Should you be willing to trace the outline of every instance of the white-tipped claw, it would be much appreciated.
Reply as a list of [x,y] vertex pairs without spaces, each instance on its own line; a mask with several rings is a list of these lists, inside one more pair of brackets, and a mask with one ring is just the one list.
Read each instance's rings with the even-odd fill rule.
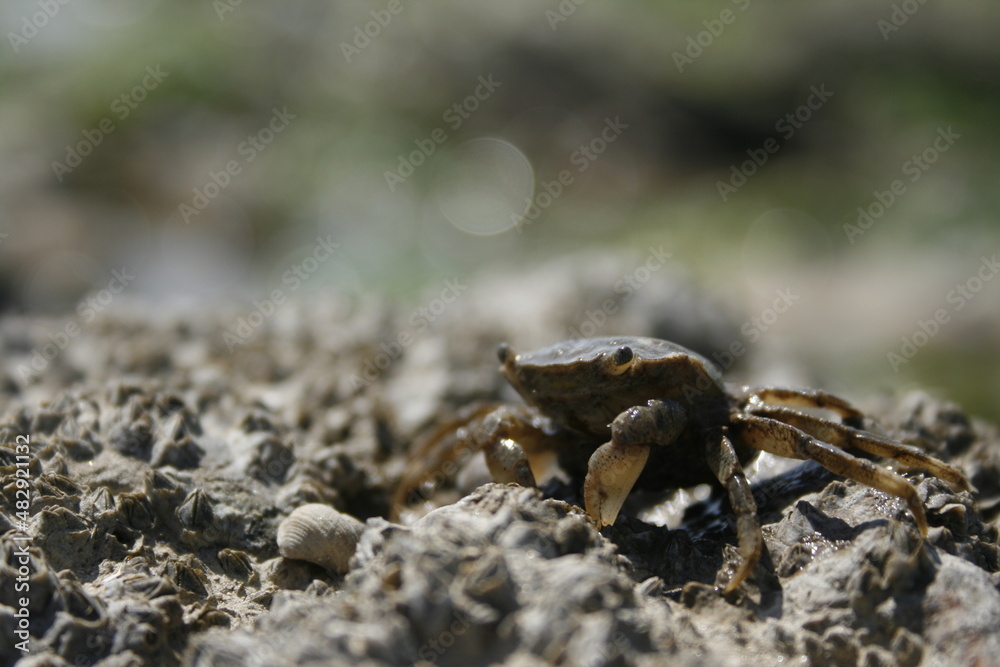
[[609,442],[598,448],[589,460],[588,471],[584,485],[584,498],[586,510],[598,528],[613,524],[624,502],[644,467],[649,455],[649,445],[626,445]]

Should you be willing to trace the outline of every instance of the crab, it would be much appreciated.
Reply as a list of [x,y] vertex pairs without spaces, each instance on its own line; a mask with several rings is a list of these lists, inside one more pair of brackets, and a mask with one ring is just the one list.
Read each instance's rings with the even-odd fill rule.
[[[613,337],[564,341],[528,354],[517,354],[505,343],[498,348],[501,373],[528,405],[481,404],[429,435],[398,487],[395,508],[403,507],[411,493],[436,472],[449,467],[462,451],[482,451],[495,481],[531,486],[555,454],[568,474],[584,477],[583,496],[586,513],[598,528],[614,523],[632,488],[663,491],[706,483],[720,484],[727,491],[736,519],[736,531],[741,563],[722,591],[733,592],[753,572],[763,549],[761,526],[744,468],[762,451],[783,457],[816,461],[832,472],[904,500],[922,537],[927,536],[928,524],[916,488],[900,474],[844,450],[852,448],[930,473],[959,490],[973,490],[965,476],[957,469],[912,446],[861,429],[863,414],[843,399],[820,390],[735,386],[724,383],[720,371],[707,359],[679,345],[659,339],[636,337]],[[789,407],[823,408],[840,416],[837,422]],[[455,447],[441,449],[448,432],[454,433]]]

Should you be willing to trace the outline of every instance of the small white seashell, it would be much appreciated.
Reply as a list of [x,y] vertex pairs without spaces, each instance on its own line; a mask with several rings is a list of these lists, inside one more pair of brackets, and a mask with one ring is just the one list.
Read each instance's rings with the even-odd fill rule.
[[303,560],[317,564],[336,573],[345,573],[365,525],[355,518],[323,504],[311,503],[296,508],[278,527],[277,542],[281,555],[286,558]]

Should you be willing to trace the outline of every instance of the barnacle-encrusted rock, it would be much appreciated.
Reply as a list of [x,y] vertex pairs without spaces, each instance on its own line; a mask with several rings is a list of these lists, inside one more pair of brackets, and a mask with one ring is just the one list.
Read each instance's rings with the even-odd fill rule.
[[337,573],[347,573],[349,563],[365,526],[362,522],[329,506],[314,503],[301,506],[295,510],[279,525],[277,533],[277,543],[282,556],[314,563]]
[[[265,660],[303,661],[307,655],[324,655],[336,665],[373,659],[379,664],[411,664],[421,660],[444,665],[485,664],[504,661],[521,652],[522,664],[553,663],[580,664],[613,662],[622,652],[635,649],[648,653],[654,649],[650,637],[657,612],[647,612],[648,600],[626,573],[627,563],[615,554],[614,547],[597,534],[581,510],[557,501],[542,500],[537,490],[491,484],[456,504],[433,511],[409,528],[378,519],[371,520],[358,546],[355,566],[347,576],[344,591],[336,600],[288,592],[276,596],[270,613],[260,618],[258,628],[273,641],[258,642],[242,632],[198,642],[190,657],[195,664],[215,664],[224,654],[239,660],[254,654]],[[293,633],[280,634],[275,629],[290,627],[295,617]]]
[[[133,420],[127,418],[112,428],[107,438],[114,449],[124,455],[143,460],[149,460],[153,442],[153,425],[148,415],[142,414]],[[126,409],[126,414],[130,411],[138,411],[137,402],[131,402]]]
[[218,552],[217,557],[222,568],[226,574],[234,579],[245,581],[249,580],[255,573],[254,567],[248,554],[243,551],[227,548],[223,548]]
[[208,594],[209,583],[205,571],[205,565],[189,553],[168,562],[165,568],[165,574],[179,590],[192,593],[200,599],[204,599]]
[[[980,492],[973,500],[932,479],[909,473],[927,513],[930,533],[920,550],[902,503],[808,463],[763,484],[750,476],[766,540],[765,557],[737,595],[725,599],[713,588],[717,571],[740,563],[724,494],[695,503],[672,530],[641,521],[639,501],[599,534],[576,505],[580,480],[547,483],[541,491],[482,483],[470,465],[449,505],[406,527],[385,521],[391,491],[418,434],[474,400],[499,398],[493,346],[508,336],[538,344],[556,340],[602,302],[589,288],[621,279],[621,266],[602,255],[575,273],[549,268],[526,272],[502,308],[469,292],[437,320],[449,326],[447,338],[429,328],[370,384],[350,381],[406,326],[412,307],[397,312],[373,299],[346,300],[329,293],[304,305],[289,300],[244,342],[230,349],[221,335],[244,313],[103,313],[27,388],[17,381],[17,364],[65,321],[8,316],[0,324],[0,664],[184,664],[212,665],[316,663],[340,665],[466,664],[636,666],[770,664],[991,664],[997,656],[1000,570],[996,541],[1000,510],[1000,442],[994,429],[935,398],[892,398],[868,411],[890,436],[902,436],[969,473]],[[294,507],[317,501],[367,520],[346,576],[331,576],[310,562],[279,557],[278,526]],[[705,324],[702,299],[674,299],[651,284],[622,305],[609,328],[722,350],[740,330]],[[14,650],[20,561],[15,541],[18,481],[26,475],[29,494],[27,523],[31,657]],[[29,434],[31,456],[23,466],[14,443]],[[698,306],[689,318],[679,302]]]
[[49,434],[53,433],[63,420],[66,414],[46,409],[41,409],[34,414],[30,426],[31,432],[39,434]]
[[210,526],[214,518],[214,513],[211,498],[201,489],[196,489],[187,496],[176,512],[182,526],[192,530],[204,530]]
[[295,460],[292,448],[270,434],[263,434],[255,439],[251,459],[247,467],[247,474],[266,483],[281,483],[286,479],[288,472]]
[[123,493],[117,499],[119,520],[124,526],[141,531],[150,529],[155,521],[155,516],[148,498],[142,493]]
[[170,466],[178,469],[185,470],[197,468],[206,451],[195,440],[187,435],[177,440],[161,439],[154,444],[150,461],[152,465],[157,467]]

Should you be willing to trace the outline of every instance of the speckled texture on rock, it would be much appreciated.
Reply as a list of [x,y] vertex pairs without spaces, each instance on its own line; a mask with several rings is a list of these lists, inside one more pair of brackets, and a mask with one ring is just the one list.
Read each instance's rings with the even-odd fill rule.
[[[287,304],[231,351],[222,336],[242,313],[154,311],[124,299],[83,331],[41,371],[22,381],[21,370],[63,320],[7,318],[0,328],[0,665],[13,663],[16,626],[16,437],[31,435],[29,537],[32,664],[369,664],[641,665],[844,664],[951,665],[998,655],[1000,607],[996,524],[1000,516],[1000,443],[995,428],[969,419],[955,407],[920,392],[870,403],[867,427],[910,440],[965,470],[979,490],[975,503],[933,478],[911,475],[927,508],[931,534],[922,547],[903,503],[806,463],[753,486],[764,527],[766,553],[743,589],[724,600],[711,586],[739,562],[727,501],[717,496],[689,504],[679,529],[670,530],[636,519],[641,502],[634,497],[616,524],[597,534],[579,509],[578,483],[549,482],[542,492],[498,485],[478,487],[483,465],[475,459],[456,475],[461,483],[432,497],[425,516],[407,526],[387,523],[390,494],[405,465],[407,449],[423,430],[477,399],[514,399],[495,369],[494,344],[505,339],[523,350],[567,336],[632,261],[591,257],[480,280],[373,380],[353,381],[406,325],[415,306],[336,297]],[[728,318],[681,278],[663,275],[622,306],[600,333],[665,336],[710,353],[732,339],[740,315]],[[368,522],[344,576],[277,554],[276,527],[296,506],[320,502]]]
[[[598,536],[579,509],[554,500],[541,500],[538,491],[510,486],[488,485],[454,505],[438,509],[407,528],[371,518],[342,591],[319,604],[311,604],[305,616],[296,601],[304,594],[290,594],[258,621],[257,632],[205,636],[196,646],[194,664],[217,664],[220,654],[247,660],[259,646],[258,635],[270,636],[267,664],[306,662],[308,655],[340,656],[348,663],[374,658],[387,664],[409,664],[422,659],[450,666],[501,662],[520,652],[555,662],[594,654],[594,649],[614,654],[616,643],[652,653],[651,623],[624,563],[609,543]],[[300,632],[310,632],[317,639],[303,644]],[[375,646],[362,638],[378,638]]]

